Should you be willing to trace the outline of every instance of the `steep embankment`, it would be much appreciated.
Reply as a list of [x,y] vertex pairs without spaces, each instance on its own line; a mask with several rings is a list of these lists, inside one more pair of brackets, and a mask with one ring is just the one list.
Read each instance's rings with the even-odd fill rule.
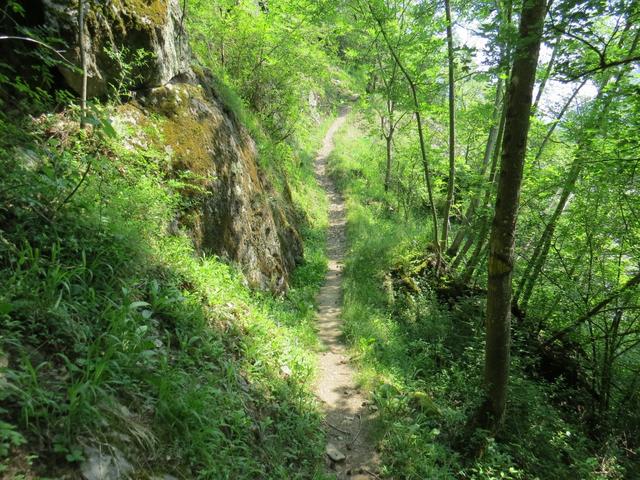
[[[324,274],[323,231],[325,224],[323,193],[315,186],[309,152],[318,144],[311,136],[301,143],[299,168],[280,192],[258,163],[258,149],[245,128],[221,98],[206,73],[193,74],[188,67],[178,0],[149,2],[122,1],[117,10],[94,4],[86,17],[91,93],[111,84],[119,88],[113,103],[92,102],[89,130],[79,130],[76,109],[31,117],[17,116],[1,124],[0,197],[0,476],[11,478],[265,478],[312,478],[321,472],[323,443],[320,420],[309,386],[313,367],[309,352],[316,347],[313,298]],[[46,1],[46,21],[73,45],[76,40],[74,8]],[[122,54],[135,46],[155,53],[135,67],[140,75],[131,75],[129,56],[121,61],[102,56],[106,45],[117,46]],[[71,87],[77,87],[77,70],[63,72]],[[279,296],[250,290],[248,284],[279,292]],[[69,51],[69,59],[77,63],[78,56]],[[294,210],[293,201],[308,207]],[[306,239],[304,256],[300,231]],[[137,79],[123,87],[119,81]]]
[[[189,204],[174,220],[174,227],[184,226],[189,232],[198,250],[223,256],[240,264],[251,285],[284,292],[290,272],[302,258],[302,245],[293,218],[293,208],[289,199],[276,192],[267,176],[257,165],[258,155],[255,143],[232,110],[221,99],[216,87],[220,83],[201,67],[194,74],[188,40],[184,27],[184,17],[178,0],[155,0],[151,2],[124,0],[111,5],[94,4],[87,10],[83,43],[87,67],[87,90],[89,97],[111,94],[131,97],[128,90],[138,90],[127,106],[115,112],[115,119],[132,132],[132,148],[144,149],[153,143],[168,154],[167,173],[184,181]],[[81,66],[76,9],[52,0],[44,4],[44,27],[53,28],[61,38],[74,47],[64,53],[73,66]],[[60,69],[68,86],[80,94],[82,80],[81,69],[62,65]],[[156,125],[160,131],[155,137],[144,128]]]

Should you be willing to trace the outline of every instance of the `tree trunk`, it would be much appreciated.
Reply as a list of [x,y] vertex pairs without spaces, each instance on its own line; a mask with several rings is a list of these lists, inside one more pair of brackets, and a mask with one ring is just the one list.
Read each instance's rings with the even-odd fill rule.
[[395,108],[395,104],[391,98],[389,98],[391,94],[391,88],[387,84],[387,117],[389,124],[388,131],[386,131],[384,124],[384,117],[381,121],[382,133],[386,142],[386,162],[384,186],[385,193],[389,191],[391,180],[391,174],[393,159],[393,138],[395,131],[396,125],[394,117]]
[[438,257],[440,259],[438,237],[438,222],[431,181],[431,176],[429,163],[427,158],[421,116],[419,109],[419,103],[417,97],[416,88],[412,81],[410,85],[414,102],[415,110],[415,115],[421,152],[425,181],[427,188],[433,225],[433,230],[434,247],[438,253]]
[[558,34],[555,39],[555,41],[550,60],[546,68],[542,79],[541,80],[535,100],[533,106],[533,111],[536,112],[538,111],[540,101],[546,85],[551,75],[559,49],[561,37],[561,34]]
[[547,132],[541,143],[537,153],[535,157],[535,161],[539,160],[551,136],[571,104],[579,92],[582,88],[587,82],[589,78],[585,78],[578,87],[574,90],[572,94],[563,106],[561,110],[557,115]]
[[82,73],[81,98],[81,109],[80,128],[86,128],[86,115],[87,93],[87,64],[85,44],[84,40],[85,20],[85,14],[84,10],[85,0],[79,0],[78,5],[78,28],[79,35],[78,39]]
[[393,130],[390,130],[389,135],[385,135],[386,145],[386,171],[385,175],[384,188],[385,192],[388,192],[390,185],[391,176],[392,160],[393,151],[392,150],[393,134]]
[[496,431],[503,422],[506,405],[510,358],[510,343],[511,285],[514,257],[515,232],[532,102],[532,95],[543,28],[546,0],[530,0],[523,3],[519,32],[519,37],[508,91],[507,112],[494,219],[492,224],[488,265],[488,283],[486,325],[485,369],[484,378],[486,397],[479,414],[480,426]]
[[455,177],[455,96],[454,63],[452,24],[450,0],[444,0],[447,25],[446,29],[447,35],[448,56],[449,98],[449,173],[446,204],[443,216],[442,251],[446,250],[448,245],[449,225],[449,219],[454,197]]
[[[488,214],[483,211],[477,220],[474,230],[480,230],[475,242],[476,246],[461,278],[463,283],[468,282],[473,275],[475,269],[480,260],[481,254],[489,232]],[[501,148],[496,148],[493,153],[492,161],[489,176],[482,203],[483,208],[488,208],[497,174],[497,166],[501,151]],[[497,144],[500,145],[503,140],[506,122],[507,106],[507,102],[505,102],[502,111],[497,137]],[[456,258],[452,266],[453,269],[457,268],[475,241],[471,236],[469,240],[465,245]]]
[[576,157],[570,170],[564,185],[557,205],[555,210],[546,226],[542,236],[537,244],[532,257],[529,261],[526,269],[515,296],[515,301],[519,303],[519,307],[525,311],[534,286],[546,260],[558,221],[565,208],[579,176],[582,166],[581,158]]

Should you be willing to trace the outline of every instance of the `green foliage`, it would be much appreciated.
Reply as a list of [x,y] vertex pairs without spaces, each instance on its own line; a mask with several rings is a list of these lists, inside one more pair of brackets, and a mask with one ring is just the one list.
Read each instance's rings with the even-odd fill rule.
[[[41,133],[63,123],[60,135],[2,148],[2,184],[0,278],[3,294],[0,304],[0,350],[9,365],[1,370],[3,421],[0,425],[0,461],[6,468],[15,449],[54,459],[63,473],[66,464],[83,460],[85,446],[104,442],[153,461],[153,474],[170,472],[195,478],[320,478],[322,436],[316,407],[309,390],[314,361],[307,353],[315,348],[314,295],[323,277],[326,260],[323,253],[325,217],[321,202],[308,205],[306,262],[296,273],[291,290],[283,299],[248,291],[240,274],[215,257],[197,259],[186,233],[167,235],[167,225],[183,205],[178,194],[181,184],[166,176],[167,155],[163,150],[121,148],[132,133],[119,128],[118,137],[91,135],[64,116],[52,115],[29,125],[34,138],[45,138]],[[322,198],[306,163],[290,184],[296,195],[310,194]],[[299,149],[317,148],[312,138]],[[285,378],[279,373],[284,365],[293,373]]]
[[[11,448],[18,447],[27,442],[23,435],[16,431],[15,426],[9,423],[0,420],[0,458],[8,455]],[[2,409],[0,412],[7,414],[6,410]],[[0,465],[0,472],[2,471]]]
[[131,95],[131,91],[144,79],[144,68],[153,57],[153,54],[143,49],[139,49],[132,51],[125,46],[116,46],[112,44],[105,48],[105,53],[109,59],[115,63],[118,75],[110,85],[111,91],[111,95],[114,100],[121,101],[129,99]]
[[[333,1],[312,2],[304,1],[270,3],[265,11],[252,0],[235,1],[217,0],[192,2],[187,20],[194,50],[200,63],[210,69],[239,95],[244,105],[258,116],[259,123],[270,138],[278,142],[288,139],[297,125],[309,115],[317,114],[309,103],[309,95],[314,93],[326,101],[349,88],[332,85],[332,76],[340,73],[336,62],[332,20],[335,6]],[[344,74],[341,80],[349,80]]]
[[[371,137],[354,125],[338,135],[335,153],[329,158],[333,174],[347,195],[349,255],[345,264],[344,305],[345,334],[361,372],[360,382],[370,393],[381,414],[376,439],[383,455],[383,472],[393,478],[459,478],[470,479],[623,478],[625,469],[615,446],[599,444],[591,439],[581,419],[560,407],[567,393],[562,383],[552,384],[530,378],[527,372],[531,365],[526,347],[517,340],[507,421],[500,436],[494,439],[479,431],[470,439],[467,423],[480,397],[484,350],[483,335],[483,299],[474,295],[451,300],[443,295],[430,270],[420,273],[425,258],[424,247],[430,234],[423,221],[407,221],[384,206],[393,201],[393,196],[383,196],[380,166],[371,150]],[[469,461],[465,454],[465,446],[476,444],[484,445],[479,457]],[[351,120],[356,125],[361,125],[361,116],[354,114]],[[384,148],[378,148],[378,156],[384,155]],[[406,279],[402,271],[414,276]]]
[[30,24],[24,2],[11,0],[5,3],[0,20],[0,27],[3,37],[0,41],[0,48],[4,57],[0,64],[0,105],[4,113],[15,110],[43,112],[62,104],[69,104],[70,96],[67,91],[55,89],[54,71],[59,67],[75,69],[61,54],[60,50],[66,46],[57,33],[42,25],[26,27],[24,23]]

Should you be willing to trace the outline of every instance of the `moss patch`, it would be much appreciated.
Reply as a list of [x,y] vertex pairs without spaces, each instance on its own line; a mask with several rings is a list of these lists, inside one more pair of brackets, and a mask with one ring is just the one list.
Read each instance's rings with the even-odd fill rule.
[[211,118],[201,119],[191,111],[192,100],[204,102],[201,91],[198,87],[187,85],[174,86],[168,85],[153,90],[149,103],[152,108],[164,117],[161,128],[164,143],[171,148],[174,159],[174,168],[181,170],[187,170],[198,176],[210,175],[214,167],[212,155],[214,151],[214,126]]
[[213,162],[211,157],[213,136],[209,126],[191,117],[185,116],[177,116],[166,121],[163,126],[163,134],[166,144],[170,146],[173,151],[175,161],[174,166],[179,169],[186,169],[197,175],[205,175],[211,173],[213,166]]
[[164,23],[167,16],[168,8],[168,0],[120,0],[120,2],[124,7],[128,9],[137,16],[147,18],[155,25]]

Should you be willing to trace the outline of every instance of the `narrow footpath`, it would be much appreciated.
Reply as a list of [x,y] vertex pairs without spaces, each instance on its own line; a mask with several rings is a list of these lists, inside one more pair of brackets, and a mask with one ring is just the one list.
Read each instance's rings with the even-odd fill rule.
[[345,227],[346,223],[344,201],[327,172],[327,160],[334,147],[333,137],[346,121],[348,110],[344,109],[328,130],[315,162],[315,172],[317,180],[326,191],[329,201],[329,219],[328,248],[329,266],[325,282],[318,295],[319,309],[317,323],[319,337],[324,347],[319,358],[319,373],[316,385],[316,394],[322,404],[325,415],[325,427],[327,439],[326,457],[328,468],[340,479],[364,480],[381,478],[377,475],[378,458],[375,449],[369,441],[369,434],[375,413],[357,387],[355,380],[355,369],[351,366],[342,338],[341,308],[342,304],[342,266],[346,245]]

